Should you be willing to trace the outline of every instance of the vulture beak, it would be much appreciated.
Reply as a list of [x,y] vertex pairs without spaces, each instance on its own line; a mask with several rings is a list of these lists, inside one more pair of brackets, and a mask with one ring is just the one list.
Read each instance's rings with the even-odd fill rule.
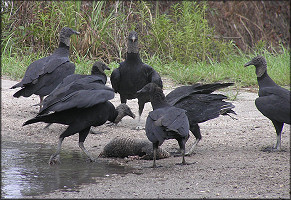
[[246,67],[252,65],[252,61],[248,62],[243,66]]
[[134,119],[135,118],[135,114],[134,114],[130,111],[131,112],[127,114]]
[[134,35],[132,38],[133,43],[136,39],[136,37]]
[[142,88],[140,91],[139,89],[136,93],[139,95],[143,93],[144,92]]

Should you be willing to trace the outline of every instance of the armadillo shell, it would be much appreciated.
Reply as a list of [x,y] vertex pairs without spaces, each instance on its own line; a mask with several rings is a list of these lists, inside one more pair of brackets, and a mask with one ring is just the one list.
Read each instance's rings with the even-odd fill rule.
[[[127,138],[117,137],[113,139],[104,147],[104,148],[102,152],[100,153],[99,157],[111,157],[124,158],[130,156],[139,156],[143,159],[144,159],[148,160],[153,159],[153,149],[152,144],[151,142],[147,140],[137,139]],[[160,159],[170,157],[170,154],[166,151],[161,148],[159,148],[157,152],[157,159]]]

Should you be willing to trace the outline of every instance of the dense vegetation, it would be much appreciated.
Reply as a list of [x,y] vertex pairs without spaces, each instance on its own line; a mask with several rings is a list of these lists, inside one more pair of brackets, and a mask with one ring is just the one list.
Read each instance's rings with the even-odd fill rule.
[[243,64],[258,54],[263,54],[269,64],[269,73],[280,85],[290,85],[290,58],[289,47],[284,47],[283,44],[273,47],[263,40],[258,41],[252,48],[242,50],[238,48],[235,41],[218,37],[214,26],[210,26],[207,17],[212,11],[207,2],[184,1],[171,3],[165,8],[165,2],[155,1],[151,2],[141,1],[95,1],[91,2],[79,1],[2,1],[2,36],[1,40],[2,74],[7,75],[15,79],[21,79],[28,65],[35,60],[51,53],[56,47],[58,43],[59,32],[62,27],[68,26],[81,32],[81,36],[73,36],[71,42],[71,60],[77,64],[77,73],[89,73],[92,65],[96,60],[104,60],[112,69],[118,66],[118,62],[124,60],[126,49],[126,37],[129,31],[136,30],[139,34],[140,52],[144,61],[154,67],[159,73],[169,76],[180,83],[209,82],[231,80],[242,86],[247,86],[257,84],[253,67],[244,68]]

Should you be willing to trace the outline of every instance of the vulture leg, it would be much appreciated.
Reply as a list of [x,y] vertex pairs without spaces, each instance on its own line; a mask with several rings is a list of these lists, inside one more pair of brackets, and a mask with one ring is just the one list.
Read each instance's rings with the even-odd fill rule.
[[185,144],[187,140],[185,139],[179,139],[178,141],[179,145],[182,155],[182,163],[180,164],[185,165],[187,164],[185,160]]
[[125,103],[127,103],[127,99],[123,96],[120,95],[120,99],[121,103],[127,104]]
[[52,126],[52,123],[48,123],[44,128],[45,129],[49,127],[51,124]]
[[180,151],[182,151],[182,164],[185,165],[186,164],[185,159],[185,150],[184,149]]
[[275,128],[276,129],[277,139],[276,145],[273,147],[274,149],[280,151],[281,149],[281,134],[283,127],[284,123],[275,121],[272,121]]
[[157,167],[156,164],[156,156],[158,148],[158,141],[157,143],[153,143],[153,166],[151,167],[156,168]]
[[60,160],[59,155],[61,150],[61,146],[64,139],[64,137],[60,137],[59,140],[58,146],[56,152],[53,154],[51,156],[49,160],[49,164],[51,165],[55,164],[60,163]]
[[273,120],[272,122],[275,128],[277,135],[277,140],[276,144],[272,147],[268,147],[263,150],[264,151],[274,152],[275,151],[280,151],[281,149],[281,134],[284,123]]
[[137,124],[136,129],[137,130],[141,130],[145,128],[142,126],[141,125],[141,121],[140,123],[141,118],[141,114],[142,114],[144,108],[145,102],[141,101],[143,100],[138,99],[139,109],[138,126]]
[[281,132],[278,136],[277,134],[277,140],[276,144],[273,148],[278,150],[279,152],[281,149]]
[[38,111],[40,111],[42,107],[41,103],[43,102],[44,96],[39,96],[40,100],[40,110]]
[[[64,139],[64,138],[72,135],[76,133],[75,129],[77,128],[74,126],[70,126],[60,135],[59,139],[58,148],[57,146],[57,151],[51,156],[49,160],[49,164],[52,165],[60,162],[59,155],[61,150],[61,146]],[[87,138],[85,137],[89,134],[87,133],[88,134],[84,137]],[[79,139],[80,141],[80,137],[79,135]],[[88,129],[90,129],[89,127]]]
[[86,138],[90,131],[91,127],[89,128],[87,128],[79,132],[79,146],[84,153],[85,153],[88,158],[90,162],[93,162],[94,160],[84,146],[84,142]]
[[193,144],[190,150],[188,150],[190,151],[185,154],[187,155],[192,155],[194,151],[194,149],[197,145],[201,139],[202,137],[200,132],[200,128],[198,124],[193,125],[195,126],[190,126],[190,130],[193,134],[195,136],[196,140]]

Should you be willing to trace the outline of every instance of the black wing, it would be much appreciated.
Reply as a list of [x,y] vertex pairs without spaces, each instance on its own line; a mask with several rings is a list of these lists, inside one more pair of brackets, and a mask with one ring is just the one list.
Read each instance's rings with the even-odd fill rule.
[[146,64],[143,64],[142,66],[146,71],[146,77],[148,81],[146,82],[149,83],[154,83],[158,85],[159,87],[163,88],[163,86],[161,78],[159,74],[150,66]]
[[209,94],[213,92],[218,89],[224,88],[234,84],[235,83],[221,83],[203,84],[198,84],[200,83],[189,86],[182,86],[175,89],[169,93],[166,97],[167,102],[171,105],[174,105],[179,101],[191,94]]
[[54,70],[53,72],[44,74],[40,76],[31,83],[26,84],[22,86],[23,88],[15,93],[13,96],[16,97],[25,96],[23,97],[28,97],[34,94],[42,96],[45,96],[52,92],[65,77],[69,75],[74,73],[75,69],[75,65],[73,63],[67,62],[61,65]]
[[185,113],[185,110],[173,107],[169,107],[167,108],[163,108],[157,109],[149,113],[146,124],[146,133],[150,141],[155,142],[159,141],[160,145],[165,139],[175,138],[176,137],[172,134],[177,134],[181,136],[182,137],[186,137],[189,133],[189,124],[188,119]]
[[[63,80],[55,89],[55,90],[59,90],[58,89],[66,86],[70,84],[71,83],[83,78],[91,76],[90,77],[92,78],[92,82],[96,82],[97,83],[104,84],[105,86],[106,80],[104,82],[104,78],[100,76],[96,75],[86,75],[76,74],[72,74],[70,75],[63,79]],[[54,91],[51,92],[54,93]]]
[[290,124],[290,91],[281,87],[277,86],[278,87],[270,87],[260,88],[259,93],[259,97],[255,100],[255,104],[259,111],[264,115],[270,119],[273,120]]
[[111,90],[79,90],[68,95],[58,101],[54,104],[50,106],[50,110],[52,110],[56,112],[58,112],[71,109],[72,108],[86,108],[91,107],[100,103],[102,103],[114,98],[114,92]]
[[[46,113],[50,111],[56,111],[55,108],[63,106],[64,109],[68,109],[68,107],[76,107],[81,106],[88,107],[92,105],[100,103],[106,99],[105,101],[114,98],[114,93],[112,89],[104,85],[99,83],[100,77],[91,75],[89,75],[82,78],[74,81],[63,87],[60,87],[52,92],[50,95],[45,98],[42,104],[43,106],[38,115]],[[105,90],[110,92],[98,93],[97,91],[100,90]],[[99,95],[100,95],[100,100],[93,100]],[[104,94],[108,94],[108,96],[104,96]],[[96,92],[96,95],[92,93]]]
[[120,79],[120,73],[119,68],[115,68],[117,69],[114,69],[110,77],[111,85],[112,83],[112,87],[116,93],[117,92],[119,91]]
[[70,61],[68,57],[59,57],[59,58],[53,55],[50,56],[46,57],[35,61],[29,65],[21,82],[11,87],[11,89],[13,89],[17,87],[22,87],[26,85],[27,84],[36,84],[39,77],[47,73],[51,73],[53,71],[58,67],[63,64]]
[[236,113],[231,109],[235,108],[233,104],[229,102],[225,102],[224,99],[227,99],[227,97],[221,94],[195,94],[195,93],[189,95],[176,103],[174,106],[183,109],[187,111],[186,115],[188,116],[189,122],[191,125],[204,122],[208,120],[213,119],[221,115],[228,113]]

